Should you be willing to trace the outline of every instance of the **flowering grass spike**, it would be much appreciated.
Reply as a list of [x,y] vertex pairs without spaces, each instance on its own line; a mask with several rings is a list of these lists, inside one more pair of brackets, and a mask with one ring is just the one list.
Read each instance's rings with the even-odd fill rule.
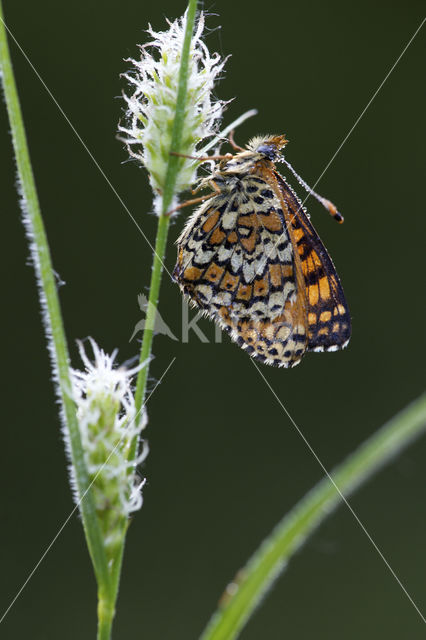
[[[191,41],[183,124],[180,149],[171,149],[179,83],[179,70],[187,15],[170,23],[167,32],[156,32],[149,26],[148,32],[152,40],[141,47],[141,60],[131,60],[134,69],[123,75],[134,89],[132,96],[124,95],[127,105],[126,126],[120,126],[119,131],[125,134],[124,140],[131,156],[139,160],[149,172],[151,185],[155,192],[161,194],[164,188],[171,150],[186,155],[194,155],[197,144],[216,133],[218,124],[221,119],[224,103],[211,97],[213,86],[225,63],[217,53],[211,54],[201,39],[204,27],[204,17],[201,13]],[[192,185],[196,176],[197,161],[186,158],[179,158],[180,165],[175,186],[175,194],[180,192]]]
[[[94,355],[94,363],[90,361],[80,343],[79,348],[85,371],[71,370],[73,397],[76,402],[81,438],[85,455],[85,460],[92,485],[96,509],[104,531],[106,548],[120,540],[129,514],[142,506],[142,497],[140,489],[143,484],[136,475],[136,467],[147,455],[146,443],[136,460],[129,461],[128,455],[133,439],[138,438],[146,423],[145,413],[138,415],[135,406],[131,383],[131,379],[141,366],[128,370],[123,367],[113,367],[117,351],[108,356],[91,338],[90,342]],[[77,500],[81,497],[76,495]]]

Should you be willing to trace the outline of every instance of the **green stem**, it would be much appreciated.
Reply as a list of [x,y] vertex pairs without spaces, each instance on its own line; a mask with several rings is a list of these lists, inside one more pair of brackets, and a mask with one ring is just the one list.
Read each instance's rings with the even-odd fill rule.
[[[163,264],[170,220],[169,216],[161,214],[158,220],[157,234],[156,239],[153,258],[153,262],[149,292],[149,298],[140,356],[140,363],[146,363],[144,367],[139,371],[136,388],[135,397],[136,410],[140,411],[145,400],[146,386],[149,370],[149,361],[151,354],[155,321],[157,310],[163,268]],[[129,459],[133,459],[135,454],[134,449],[130,454]]]
[[[147,378],[149,373],[149,360],[151,356],[154,326],[158,303],[165,251],[170,218],[166,215],[174,198],[179,160],[177,156],[169,155],[164,190],[162,195],[160,209],[158,213],[159,217],[153,263],[145,328],[143,335],[140,358],[140,363],[146,363],[139,373],[137,379],[135,397],[136,410],[140,412],[145,399]],[[179,153],[181,144],[185,113],[185,106],[187,99],[187,85],[189,69],[189,54],[195,19],[197,0],[189,0],[179,74],[179,81],[175,115],[172,133],[171,151]],[[136,453],[137,441],[132,448],[129,455],[129,459],[134,459]]]
[[110,640],[115,613],[121,573],[122,563],[125,545],[125,539],[128,522],[126,520],[122,533],[122,543],[118,545],[110,564],[110,581],[108,590],[104,590],[101,585],[98,589],[98,621],[97,640]]
[[202,636],[202,640],[230,640],[236,638],[244,625],[252,614],[267,591],[293,555],[329,514],[342,504],[342,495],[347,496],[405,448],[426,430],[426,393],[393,418],[365,442],[338,467],[330,474],[334,482],[325,476],[280,522],[251,558],[241,573],[241,578],[236,580],[235,593],[225,596],[226,602],[213,616]]
[[74,467],[78,493],[81,499],[80,509],[82,514],[84,529],[89,550],[98,582],[108,585],[108,571],[105,553],[92,495],[89,489],[89,483],[74,402],[71,395],[71,386],[69,372],[69,358],[54,273],[52,267],[50,252],[38,200],[18,95],[13,73],[2,7],[0,1],[0,60],[2,79],[13,142],[20,185],[22,190],[24,218],[31,238],[33,259],[40,288],[41,301],[48,340],[52,347],[51,351],[54,371],[58,381],[58,391],[62,404],[70,443],[72,463]]
[[98,594],[98,621],[97,640],[110,640],[113,620],[115,612],[115,605],[110,596],[110,594],[105,594],[102,589],[99,589]]
[[[167,214],[174,196],[178,166],[178,157],[169,155],[164,191],[161,198],[161,204],[158,212],[158,225],[155,245],[147,311],[140,356],[140,363],[144,365],[139,372],[136,383],[135,398],[136,411],[139,413],[142,409],[145,399],[154,332],[155,321],[158,304],[170,218]],[[171,151],[179,152],[180,148],[184,121],[189,67],[189,54],[196,13],[197,0],[189,0],[179,75],[179,82],[175,116],[172,134]],[[98,601],[98,640],[109,640],[118,592],[125,538],[123,535],[123,543],[118,550],[114,562],[114,566],[110,577],[111,581],[110,588],[107,595],[100,590]],[[139,440],[135,437],[129,452],[128,460],[134,460]]]

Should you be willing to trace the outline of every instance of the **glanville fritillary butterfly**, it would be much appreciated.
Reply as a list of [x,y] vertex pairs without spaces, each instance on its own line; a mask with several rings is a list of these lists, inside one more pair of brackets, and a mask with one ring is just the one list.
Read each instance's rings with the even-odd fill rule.
[[351,335],[350,315],[341,284],[333,263],[294,191],[276,169],[275,162],[281,161],[290,169],[304,188],[324,205],[335,219],[342,223],[343,218],[331,202],[315,193],[296,173],[283,157],[281,151],[287,142],[284,135],[253,138],[244,150],[229,139],[237,153],[199,160],[219,160],[211,174],[200,182],[198,189],[209,186],[214,192],[195,200],[204,202],[188,220],[177,242],[179,256],[172,276],[189,300],[230,334],[231,339],[257,360],[269,365],[292,367],[298,364],[306,351],[333,351],[346,347]]

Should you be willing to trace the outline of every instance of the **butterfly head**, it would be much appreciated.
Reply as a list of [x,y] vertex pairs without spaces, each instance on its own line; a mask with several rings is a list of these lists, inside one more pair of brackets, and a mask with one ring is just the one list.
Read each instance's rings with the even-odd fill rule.
[[247,145],[248,150],[253,152],[272,162],[275,162],[281,158],[281,149],[284,148],[288,141],[284,135],[266,136],[253,138]]
[[270,136],[259,136],[252,139],[247,145],[246,149],[239,152],[233,156],[229,154],[222,158],[214,174],[214,181],[223,180],[225,175],[228,186],[234,187],[234,178],[240,179],[252,171],[256,163],[263,165],[267,165],[279,161],[282,157],[280,151],[286,144],[287,140],[284,135],[278,136]]

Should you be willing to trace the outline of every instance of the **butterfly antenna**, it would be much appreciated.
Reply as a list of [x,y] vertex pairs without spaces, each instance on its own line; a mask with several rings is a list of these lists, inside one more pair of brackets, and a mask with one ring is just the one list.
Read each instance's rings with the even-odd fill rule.
[[311,195],[315,197],[328,211],[333,218],[339,223],[343,223],[344,219],[342,215],[338,211],[336,206],[329,200],[323,197],[314,191],[296,172],[288,161],[283,158],[282,157],[282,161],[288,168],[296,178],[301,186]]

